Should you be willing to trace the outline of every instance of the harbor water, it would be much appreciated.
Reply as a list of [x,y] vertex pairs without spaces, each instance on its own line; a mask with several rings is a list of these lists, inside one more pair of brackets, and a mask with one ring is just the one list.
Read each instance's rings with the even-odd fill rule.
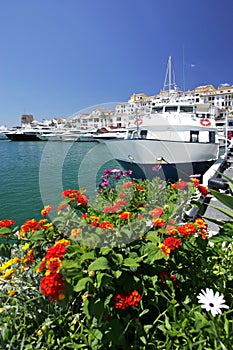
[[0,194],[1,198],[0,203],[0,219],[14,219],[19,226],[26,220],[34,218],[41,219],[40,211],[47,204],[53,205],[55,209],[63,199],[61,195],[62,191],[66,189],[71,189],[86,188],[86,192],[89,197],[94,197],[96,194],[96,189],[101,180],[101,176],[105,168],[120,168],[119,164],[112,158],[106,147],[103,143],[86,142],[15,142],[7,140],[0,140]]

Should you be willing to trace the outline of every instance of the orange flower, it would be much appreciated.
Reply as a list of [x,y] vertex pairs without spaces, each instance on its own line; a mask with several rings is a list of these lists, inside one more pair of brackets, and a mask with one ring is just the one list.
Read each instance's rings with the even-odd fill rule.
[[172,184],[171,186],[171,189],[180,189],[181,190],[185,188],[186,186],[187,188],[188,183],[184,181],[181,181],[176,184]]
[[71,232],[70,237],[73,238],[77,238],[80,234],[82,232],[81,228],[75,228],[71,230]]
[[128,182],[122,185],[123,190],[124,189],[130,187],[131,187],[131,186],[136,184],[136,182]]
[[196,218],[194,222],[194,224],[198,226],[198,228],[207,229],[207,224],[204,219],[200,218]]
[[62,204],[57,207],[57,211],[58,213],[64,209],[67,209],[68,208],[67,204]]
[[174,235],[178,233],[178,230],[176,226],[172,224],[168,224],[165,230],[167,231],[165,232],[169,235]]
[[137,190],[142,192],[146,192],[146,189],[143,188],[143,186],[140,185],[136,186],[136,188]]
[[194,186],[198,186],[200,182],[200,180],[196,178],[190,178],[190,179],[193,183]]
[[41,215],[45,217],[46,216],[53,210],[53,206],[49,205],[45,206],[41,211]]
[[31,232],[33,233],[40,229],[42,227],[40,222],[38,222],[34,219],[28,219],[30,220],[26,220],[24,224],[21,226],[20,233],[20,237],[23,238],[25,233]]
[[114,228],[114,225],[107,221],[103,221],[103,222],[99,224],[99,227],[103,229],[110,229],[110,230]]
[[120,215],[119,215],[121,219],[126,220],[130,219],[131,217],[132,219],[132,213],[127,211],[122,212]]
[[197,229],[195,225],[191,223],[187,223],[183,225],[182,226],[177,228],[181,235],[186,238],[190,235],[192,235],[197,232]]
[[165,254],[165,255],[170,256],[170,251],[172,250],[163,243],[161,243],[160,246],[161,251]]
[[164,227],[166,224],[165,220],[161,219],[162,218],[159,218],[155,219],[153,222],[152,220],[152,225],[155,227]]

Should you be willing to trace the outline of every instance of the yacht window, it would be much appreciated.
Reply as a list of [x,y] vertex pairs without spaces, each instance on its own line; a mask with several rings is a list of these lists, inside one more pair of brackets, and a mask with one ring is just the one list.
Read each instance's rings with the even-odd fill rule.
[[152,113],[158,113],[163,111],[163,107],[153,107],[152,109]]
[[165,108],[165,112],[172,112],[177,111],[177,106],[166,106]]
[[193,107],[191,106],[180,106],[180,112],[192,113],[193,111]]
[[199,142],[199,131],[190,131],[190,142],[196,143],[194,142]]
[[214,131],[210,131],[209,134],[209,142],[211,143],[215,143],[215,132]]
[[146,139],[147,137],[147,130],[141,130],[141,131],[140,135],[142,139]]

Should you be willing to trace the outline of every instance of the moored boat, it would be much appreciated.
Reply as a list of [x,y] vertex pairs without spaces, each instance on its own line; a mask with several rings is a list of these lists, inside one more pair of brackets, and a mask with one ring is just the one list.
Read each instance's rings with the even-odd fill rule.
[[122,140],[116,140],[106,141],[105,144],[113,156],[124,168],[133,170],[132,176],[136,178],[148,178],[159,177],[172,182],[179,180],[179,179],[188,180],[191,175],[196,174],[203,174],[213,163],[219,157],[219,146],[217,129],[215,123],[215,117],[214,110],[210,104],[195,104],[191,101],[187,101],[179,95],[179,99],[175,94],[170,98],[169,102],[152,104],[152,108],[150,113],[146,115],[136,116],[128,129],[126,138]]

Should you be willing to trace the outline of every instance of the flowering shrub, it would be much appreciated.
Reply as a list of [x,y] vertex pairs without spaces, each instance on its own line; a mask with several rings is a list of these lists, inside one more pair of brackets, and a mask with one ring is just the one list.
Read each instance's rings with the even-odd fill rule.
[[[11,341],[15,348],[36,349],[170,349],[210,349],[231,348],[233,325],[232,317],[233,269],[232,255],[233,251],[231,221],[223,223],[218,234],[211,237],[204,217],[188,218],[190,206],[194,205],[199,194],[206,195],[210,192],[195,179],[189,183],[182,181],[175,184],[168,184],[157,178],[151,181],[146,180],[128,181],[127,176],[130,172],[123,172],[117,169],[109,169],[105,171],[95,199],[90,201],[84,190],[65,190],[62,194],[63,200],[57,208],[57,217],[49,223],[49,213],[56,210],[47,204],[41,211],[42,219],[38,221],[32,219],[27,221],[18,229],[12,220],[0,220],[0,235],[9,242],[10,253],[2,261],[0,272],[2,307],[0,315],[0,326],[9,325],[8,333],[3,331],[0,340],[5,345]],[[12,337],[16,332],[6,310],[10,311],[11,317],[17,318],[23,311],[25,323],[21,326],[18,337]],[[31,314],[29,307],[33,309],[35,314]],[[22,283],[26,289],[23,294]],[[24,306],[28,305],[28,312]]]

